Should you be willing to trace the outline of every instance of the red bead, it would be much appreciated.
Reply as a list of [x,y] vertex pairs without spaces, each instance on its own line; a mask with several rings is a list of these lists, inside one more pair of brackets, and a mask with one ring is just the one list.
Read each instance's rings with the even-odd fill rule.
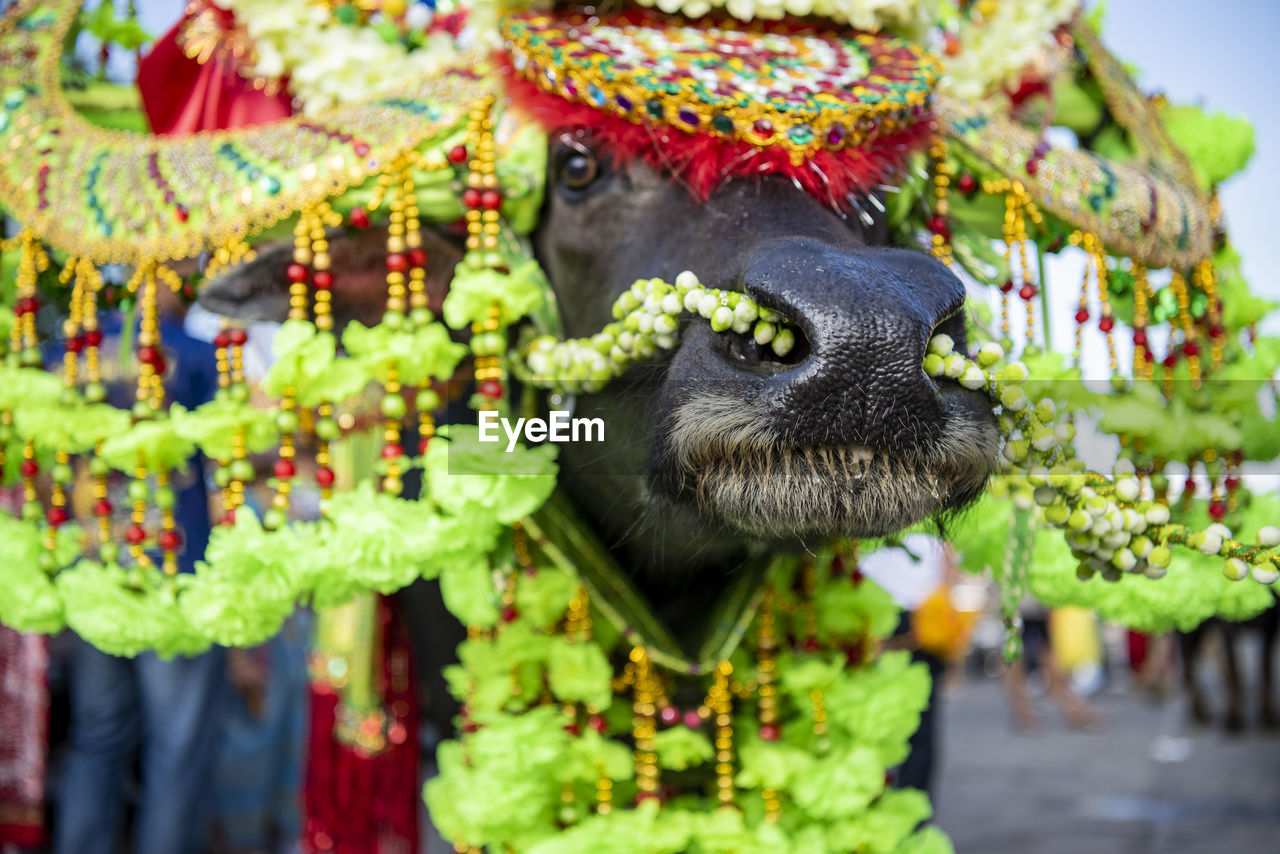
[[1208,510],[1209,516],[1216,522],[1225,517],[1227,511],[1227,507],[1225,502],[1221,500],[1215,500],[1210,503]]
[[184,206],[178,204],[175,208],[175,215],[179,222],[186,223],[189,218],[189,210]]
[[1033,158],[1027,161],[1025,165],[1025,169],[1028,175],[1034,176],[1038,170],[1038,163],[1037,159]]
[[602,715],[594,714],[588,718],[588,725],[594,730],[599,733],[603,733],[606,728],[606,722]]
[[113,508],[111,502],[105,499],[99,499],[94,506],[94,512],[95,516],[102,518],[110,516]]
[[463,204],[468,208],[474,209],[480,207],[482,200],[482,195],[481,191],[475,188],[468,188],[463,195]]
[[974,176],[969,173],[964,173],[959,178],[957,182],[957,188],[964,194],[968,195],[973,193],[977,188],[977,182]]
[[288,265],[286,272],[287,277],[290,282],[295,283],[305,282],[308,277],[308,269],[303,265],[295,262]]
[[1234,475],[1230,475],[1225,479],[1224,484],[1225,488],[1229,491],[1235,491],[1240,485],[1240,478]]
[[781,732],[780,728],[777,724],[770,723],[761,725],[759,732],[760,738],[764,741],[771,742],[778,741],[781,736]]
[[501,614],[502,621],[509,623],[514,621],[518,617],[518,612],[516,608],[512,606],[506,606],[503,610]]
[[1197,484],[1193,477],[1188,476],[1184,483],[1184,492],[1189,496],[1194,495],[1197,490]]
[[370,147],[367,143],[360,141],[362,142],[356,142],[352,147],[353,152],[359,157],[366,157],[370,152]]
[[1099,321],[1099,328],[1102,332],[1107,333],[1111,332],[1114,327],[1114,320],[1109,316],[1104,316]]
[[1006,280],[999,285],[1000,289],[1002,293],[1010,293],[1013,289],[1013,282],[1010,280]]
[[320,270],[315,273],[313,279],[313,283],[316,289],[321,290],[327,290],[331,289],[333,282],[333,274],[327,270]]
[[404,456],[403,448],[397,443],[388,443],[382,447],[381,456],[385,459],[394,459]]
[[349,215],[349,220],[352,226],[358,229],[365,229],[369,227],[370,221],[368,213],[366,209],[362,207],[357,207],[352,209]]
[[1019,291],[1019,297],[1025,301],[1031,301],[1035,297],[1037,292],[1035,287],[1030,284],[1024,284]]
[[138,359],[142,364],[154,365],[159,358],[159,354],[156,348],[149,346],[143,346],[138,349],[137,354]]
[[1168,369],[1174,368],[1178,360],[1177,353],[1171,352],[1166,356],[1162,362],[1163,366]]
[[96,329],[87,331],[84,336],[86,345],[90,347],[95,347],[100,345],[102,341],[102,332]]
[[503,385],[498,379],[486,379],[479,384],[478,390],[480,394],[489,399],[497,399],[501,397],[503,393]]
[[856,585],[861,583],[865,577],[861,570],[855,568],[850,575],[850,582]]
[[425,266],[427,258],[426,252],[420,247],[413,247],[408,250],[407,255],[410,265],[416,268],[421,268]]
[[1089,321],[1090,315],[1087,309],[1081,308],[1076,312],[1075,317],[1076,322],[1081,325]]
[[317,469],[315,476],[316,481],[319,486],[327,488],[334,484],[336,477],[335,472],[329,467],[322,466]]
[[690,729],[697,729],[701,727],[703,720],[696,710],[691,709],[684,712],[683,717],[683,724]]
[[63,507],[57,506],[53,506],[47,512],[47,520],[49,524],[56,527],[65,523],[69,517],[67,510]]
[[20,466],[20,473],[25,478],[33,478],[39,473],[39,465],[33,460],[24,460]]
[[180,536],[175,530],[163,530],[158,537],[158,543],[163,550],[171,552],[177,550],[182,542]]
[[230,343],[234,346],[242,346],[247,343],[248,335],[247,330],[236,327],[229,330],[229,335]]
[[130,544],[135,545],[141,544],[146,538],[146,533],[144,529],[141,525],[133,524],[126,530],[126,539]]
[[464,145],[458,145],[449,150],[447,156],[449,161],[455,164],[460,164],[464,162],[468,159],[468,152]]
[[229,333],[224,330],[218,332],[215,336],[213,344],[216,348],[223,349],[229,347],[231,342]]
[[1134,331],[1133,341],[1136,346],[1146,347],[1148,340],[1145,330],[1139,329]]
[[662,708],[659,712],[659,718],[662,723],[667,726],[673,726],[680,720],[681,716],[680,710],[670,704]]
[[1218,325],[1213,325],[1209,327],[1208,333],[1211,338],[1219,338],[1223,336],[1224,332],[1223,328]]
[[657,801],[660,805],[662,802],[661,796],[656,793],[650,792],[638,792],[635,798],[635,802],[637,805],[650,800]]
[[296,469],[293,462],[287,459],[279,459],[274,462],[273,471],[276,478],[285,479],[294,477],[296,473]]
[[1197,356],[1199,353],[1199,348],[1195,341],[1188,341],[1183,344],[1182,349],[1183,353],[1188,357]]
[[933,215],[928,222],[928,228],[934,234],[946,237],[950,237],[950,229],[946,218],[940,215]]
[[233,509],[229,509],[223,513],[220,519],[220,524],[230,526],[235,524],[236,516],[236,511]]
[[577,722],[570,722],[564,726],[565,731],[575,736],[580,735],[580,729]]
[[418,448],[420,456],[426,454],[430,445],[431,439],[427,438],[420,439]]
[[66,341],[66,347],[68,351],[74,354],[80,353],[84,347],[84,339],[79,336],[73,336]]
[[489,210],[496,210],[500,208],[502,201],[502,197],[500,193],[494,190],[490,189],[484,191],[481,197],[481,206]]
[[805,651],[813,652],[819,650],[820,646],[816,638],[809,637],[811,638],[806,639],[803,645]]
[[407,268],[407,261],[404,255],[400,253],[389,253],[386,258],[386,267],[388,271],[395,272],[404,272]]

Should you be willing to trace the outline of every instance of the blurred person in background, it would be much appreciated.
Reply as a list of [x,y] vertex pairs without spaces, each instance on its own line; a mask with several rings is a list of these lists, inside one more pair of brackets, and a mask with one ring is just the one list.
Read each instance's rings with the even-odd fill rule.
[[1022,638],[1022,655],[1005,670],[1005,680],[1014,726],[1021,731],[1033,731],[1039,728],[1039,719],[1028,691],[1028,672],[1033,668],[1038,669],[1044,676],[1048,696],[1059,709],[1068,725],[1076,729],[1095,730],[1101,729],[1101,716],[1098,710],[1076,693],[1067,672],[1054,652],[1054,627],[1049,610],[1032,596],[1028,595],[1019,606]]
[[[225,650],[216,647],[201,655],[164,660],[149,651],[130,659],[107,655],[77,637],[68,666],[70,701],[69,741],[58,793],[59,806],[54,831],[54,854],[112,854],[117,850],[128,789],[125,782],[136,752],[140,752],[141,786],[132,833],[136,854],[185,854],[203,851],[207,843],[210,787],[219,732],[220,695],[224,684]],[[166,288],[160,288],[160,325],[167,400],[191,409],[212,399],[218,386],[213,346],[188,335],[183,324],[185,305]],[[203,457],[197,453],[172,480],[175,518],[182,542],[177,561],[181,572],[191,572],[204,552],[212,528]],[[136,379],[120,369],[121,324],[117,316],[103,315],[101,359],[110,402],[129,408]],[[110,503],[119,513],[128,510],[127,480],[118,475],[109,486]],[[124,360],[136,372],[137,360]]]

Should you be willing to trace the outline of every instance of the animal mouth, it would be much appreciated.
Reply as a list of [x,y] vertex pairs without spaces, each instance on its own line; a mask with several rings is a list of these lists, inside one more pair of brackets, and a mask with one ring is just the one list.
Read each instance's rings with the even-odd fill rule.
[[946,425],[936,442],[902,451],[885,451],[854,444],[796,445],[761,423],[741,401],[714,396],[687,402],[676,410],[665,436],[668,463],[674,467],[676,498],[690,501],[702,512],[747,535],[769,539],[811,535],[865,537],[884,536],[941,512],[958,510],[979,496],[997,464],[1000,440],[992,417],[982,418],[963,402],[964,391],[958,388],[943,395],[959,399],[945,410]]

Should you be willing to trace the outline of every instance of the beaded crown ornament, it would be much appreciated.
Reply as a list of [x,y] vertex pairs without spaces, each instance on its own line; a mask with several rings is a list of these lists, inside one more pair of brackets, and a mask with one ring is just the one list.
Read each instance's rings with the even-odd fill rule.
[[[536,408],[535,390],[588,393],[677,343],[678,318],[687,313],[785,354],[795,342],[787,319],[738,294],[705,287],[692,275],[639,282],[617,298],[614,322],[590,339],[561,340],[551,291],[520,238],[537,224],[547,126],[592,127],[626,156],[658,165],[704,197],[733,176],[778,173],[838,209],[869,193],[885,206],[902,242],[918,244],[999,294],[1000,329],[974,325],[972,354],[935,338],[921,370],[986,393],[1005,433],[1009,470],[966,551],[973,568],[996,570],[1010,627],[1027,584],[1052,601],[1082,601],[1146,627],[1259,611],[1272,601],[1280,531],[1266,526],[1247,544],[1221,523],[1257,528],[1275,507],[1240,488],[1240,465],[1277,454],[1274,426],[1236,394],[1215,416],[1201,398],[1214,373],[1266,387],[1280,355],[1239,333],[1256,320],[1218,229],[1216,205],[1161,119],[1085,22],[1048,21],[1045,48],[1097,90],[1128,145],[1126,162],[1050,143],[1003,102],[973,104],[945,91],[945,59],[900,34],[855,32],[811,19],[740,24],[722,16],[521,12],[503,19],[499,56],[469,55],[393,95],[256,128],[164,140],[105,131],[77,116],[61,94],[59,62],[77,3],[27,0],[0,22],[0,204],[24,229],[2,247],[15,264],[0,389],[0,470],[24,493],[20,516],[0,515],[0,620],[25,630],[54,631],[66,624],[108,652],[177,654],[268,638],[299,602],[334,606],[362,590],[393,591],[420,577],[439,578],[447,606],[470,630],[449,684],[465,705],[461,737],[440,748],[441,775],[426,791],[435,822],[461,850],[601,851],[626,838],[645,851],[947,851],[922,794],[885,789],[927,696],[927,677],[900,653],[876,654],[898,615],[887,595],[856,572],[856,544],[840,542],[747,567],[692,648],[678,643],[558,495],[550,448],[518,449],[503,472],[449,474],[477,450],[474,427],[434,423],[450,378],[474,380],[473,409]],[[273,237],[292,239],[288,311],[263,388],[277,403],[269,413],[248,404],[243,329],[230,324],[214,339],[220,387],[216,400],[189,411],[165,401],[159,290],[190,291]],[[1072,244],[1090,261],[1077,320],[1082,331],[1095,303],[1119,394],[1098,396],[1043,378],[1077,378],[1043,352],[1040,253]],[[386,223],[385,310],[380,324],[334,330],[335,233]],[[217,463],[223,515],[196,573],[181,573],[171,474],[199,449]],[[101,312],[119,304],[138,313],[134,407],[124,411],[104,403]],[[1102,406],[1133,462],[1110,478],[1087,471],[1071,449],[1073,409]],[[429,293],[421,224],[463,222],[466,250],[443,301]],[[306,467],[325,498],[322,522],[297,522],[292,496]],[[1195,479],[1172,501],[1164,469],[1171,459],[1202,467],[1210,500],[1197,500]],[[960,3],[961,28],[999,25],[1001,3]],[[1133,327],[1133,370],[1120,373],[1115,338],[1120,321]],[[243,505],[252,482],[265,479],[271,503],[260,520]],[[1212,421],[1212,429],[1158,430],[1162,412]],[[1025,343],[1012,340],[1013,299],[1026,311]],[[185,281],[175,262],[204,254],[209,264]],[[127,478],[126,506],[113,506],[108,482]],[[277,447],[270,473],[256,472],[252,457]],[[44,370],[47,343],[58,345],[60,374]],[[100,268],[119,263],[131,269],[113,286]],[[540,333],[510,347],[526,317]],[[408,474],[422,475],[419,495],[405,494]],[[1033,525],[1065,529],[1050,544]],[[1034,373],[1006,356],[1020,347]],[[1171,268],[1165,288],[1147,269]]]

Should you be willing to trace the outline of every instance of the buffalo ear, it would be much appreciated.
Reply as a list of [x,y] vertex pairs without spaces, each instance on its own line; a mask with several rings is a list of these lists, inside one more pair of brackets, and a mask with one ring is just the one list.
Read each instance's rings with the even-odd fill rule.
[[[200,305],[213,313],[250,322],[263,321],[281,322],[288,318],[290,285],[286,270],[293,260],[293,248],[290,240],[259,245],[255,259],[226,270],[204,284],[198,298]],[[371,326],[381,319],[386,301],[386,227],[373,227],[359,231],[335,228],[327,235],[333,280],[331,291],[331,308],[337,330],[354,319]],[[424,227],[421,232],[421,244],[427,255],[425,283],[431,309],[438,312],[456,265],[462,257],[462,250],[442,234]]]

